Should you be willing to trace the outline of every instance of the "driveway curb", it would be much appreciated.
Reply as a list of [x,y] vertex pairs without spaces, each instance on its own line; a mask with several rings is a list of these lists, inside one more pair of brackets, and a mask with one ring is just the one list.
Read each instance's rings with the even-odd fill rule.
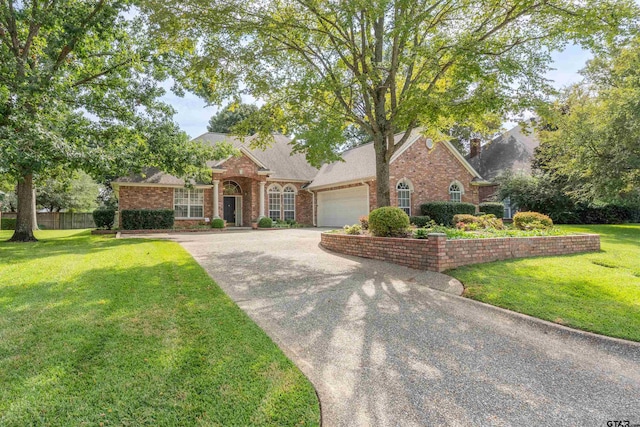
[[544,331],[545,329],[557,333],[557,335],[568,335],[582,339],[593,343],[594,341],[606,346],[616,346],[627,347],[631,350],[640,350],[640,342],[632,341],[620,338],[612,337],[571,327],[552,322],[529,315],[473,299],[465,296],[449,293],[447,294],[483,307],[492,311],[497,312],[533,326]]

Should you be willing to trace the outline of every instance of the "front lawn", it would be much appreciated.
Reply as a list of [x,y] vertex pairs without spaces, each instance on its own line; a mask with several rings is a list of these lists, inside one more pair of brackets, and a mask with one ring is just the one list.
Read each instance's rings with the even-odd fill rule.
[[460,280],[465,286],[465,296],[502,307],[565,325],[610,336],[640,341],[640,224],[630,225],[573,226],[560,226],[562,230],[569,232],[596,233],[601,235],[601,252],[561,256],[519,259],[467,266],[445,272]]
[[[0,243],[0,426],[42,425],[176,425],[319,425],[319,405],[312,385],[253,321],[230,300],[186,251],[173,241],[117,240],[111,237],[90,236],[88,231],[38,231],[40,242],[32,244]],[[0,232],[0,239],[10,238],[10,232]]]

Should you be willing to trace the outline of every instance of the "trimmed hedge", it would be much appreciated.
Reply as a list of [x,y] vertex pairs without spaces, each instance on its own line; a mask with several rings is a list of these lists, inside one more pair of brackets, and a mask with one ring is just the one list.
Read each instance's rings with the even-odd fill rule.
[[370,212],[369,217],[369,230],[374,236],[383,237],[401,236],[405,233],[410,224],[409,217],[404,210],[397,207],[381,207]]
[[3,218],[1,219],[0,228],[2,230],[15,230],[16,224],[16,219],[14,218]]
[[504,204],[500,202],[486,202],[479,204],[479,210],[487,214],[492,214],[496,216],[496,218],[504,218]]
[[121,214],[122,220],[121,228],[127,230],[160,229],[171,229],[174,225],[174,211],[167,209],[152,210],[146,209],[139,209],[137,210],[122,210]]
[[273,220],[269,217],[264,217],[259,220],[258,225],[259,228],[272,228],[273,226]]
[[211,223],[211,227],[217,229],[221,229],[225,227],[225,223],[223,219],[219,218],[214,218]]
[[115,213],[116,213],[115,209],[110,209],[103,208],[94,210],[92,214],[94,222],[97,228],[104,228],[109,230],[113,227],[115,220]]
[[587,224],[618,224],[627,222],[636,223],[640,222],[640,206],[635,207],[609,204],[610,205],[594,206],[578,206],[574,213],[580,223]]
[[453,226],[453,217],[458,214],[466,214],[473,215],[476,211],[476,206],[470,203],[452,202],[430,202],[421,205],[421,212],[423,216],[428,216],[438,224],[448,226]]
[[428,216],[411,216],[410,219],[410,223],[417,226],[418,228],[422,228],[427,226],[431,220],[432,219]]

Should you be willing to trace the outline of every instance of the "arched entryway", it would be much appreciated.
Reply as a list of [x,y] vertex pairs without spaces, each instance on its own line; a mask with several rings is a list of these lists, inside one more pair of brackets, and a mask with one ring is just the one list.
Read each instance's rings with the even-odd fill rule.
[[223,181],[223,219],[227,221],[227,226],[242,226],[242,191],[240,185],[234,181],[230,180]]

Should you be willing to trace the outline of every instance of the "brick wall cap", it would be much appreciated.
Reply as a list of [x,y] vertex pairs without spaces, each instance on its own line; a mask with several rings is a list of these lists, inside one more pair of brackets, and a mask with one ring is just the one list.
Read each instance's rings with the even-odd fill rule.
[[428,233],[428,236],[439,237],[446,237],[446,234],[444,233]]

